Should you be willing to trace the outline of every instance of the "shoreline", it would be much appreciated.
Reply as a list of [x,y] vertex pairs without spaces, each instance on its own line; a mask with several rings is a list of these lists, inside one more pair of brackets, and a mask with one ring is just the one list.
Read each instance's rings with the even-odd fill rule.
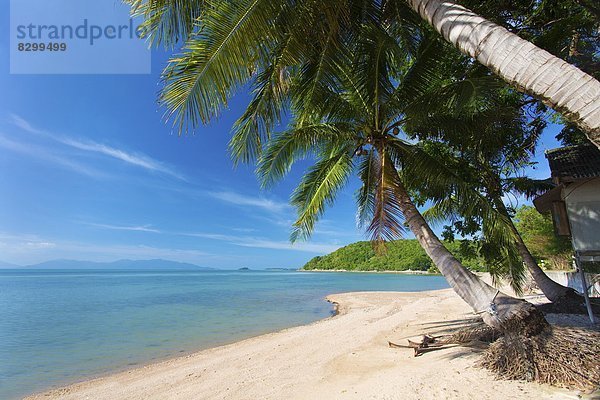
[[261,333],[250,336],[223,342],[217,345],[187,350],[181,350],[175,353],[132,364],[118,366],[106,371],[54,385],[46,389],[40,390],[27,394],[23,397],[18,397],[18,399],[26,400],[33,399],[53,399],[55,395],[62,399],[60,394],[53,392],[61,392],[71,387],[89,382],[105,379],[120,374],[126,373],[160,364],[174,362],[178,360],[186,359],[197,354],[242,343],[248,340],[264,337],[271,335],[282,333],[288,330],[305,327],[309,327],[314,324],[331,319],[344,314],[347,310],[341,311],[339,302],[330,300],[329,295],[322,299],[330,304],[332,308],[329,315],[306,324],[296,325],[270,332]]
[[308,327],[321,321],[325,321],[341,314],[340,305],[336,302],[332,301],[326,296],[323,300],[332,305],[329,315],[306,324],[292,326],[269,332],[267,331],[249,336],[222,342],[216,345],[185,350],[180,350],[174,353],[131,364],[117,366],[98,373],[56,384],[46,389],[38,390],[17,398],[24,400],[41,398],[46,399],[53,399],[48,394],[88,382],[95,381],[113,376],[156,365],[188,358],[199,353],[230,346],[253,339],[280,333],[285,332],[286,330],[304,327]]
[[359,273],[387,274],[396,274],[415,275],[438,276],[442,275],[438,273],[430,273],[426,271],[410,270],[395,271],[391,270],[387,271],[377,270],[358,270],[336,269],[309,269],[311,270],[298,269],[297,272],[324,272],[322,273],[331,272]]
[[566,392],[549,386],[517,381],[497,381],[486,371],[474,367],[478,355],[471,348],[450,348],[415,358],[410,351],[387,348],[387,339],[397,342],[424,333],[440,333],[472,315],[468,307],[449,289],[421,292],[358,292],[329,295],[326,299],[334,306],[335,315],[305,325],[289,328],[118,372],[49,391],[32,395],[26,399],[187,399],[192,398],[215,399],[246,399],[250,398],[273,399],[338,398],[343,399],[384,398],[397,399],[472,398],[475,394],[482,399],[514,398],[515,392],[530,398],[560,399]]

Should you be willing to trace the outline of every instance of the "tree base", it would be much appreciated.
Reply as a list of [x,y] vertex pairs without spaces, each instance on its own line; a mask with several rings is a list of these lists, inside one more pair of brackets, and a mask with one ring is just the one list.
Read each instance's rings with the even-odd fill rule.
[[[583,314],[587,315],[588,313],[586,306],[584,297],[572,289],[563,296],[549,303],[542,304],[537,306],[538,309],[545,313],[572,314]],[[593,314],[600,316],[600,302],[595,298],[591,298],[591,303]]]
[[[561,387],[586,391],[600,390],[600,331],[589,329],[550,326],[539,312],[525,314],[525,319],[519,322],[512,321],[512,327],[517,330],[497,330],[482,322],[473,321],[471,325],[447,335],[435,336],[424,335],[420,342],[409,341],[406,345],[389,342],[389,347],[413,349],[415,357],[433,351],[441,350],[458,345],[476,347],[484,346],[483,357],[479,365],[493,372],[501,379],[535,381]],[[537,330],[538,334],[531,334]],[[529,328],[524,329],[529,324]]]
[[499,378],[533,381],[574,389],[593,390],[600,387],[600,363],[598,359],[600,352],[600,332],[591,330],[549,326],[536,336],[527,336],[520,334],[505,333],[503,337],[492,343],[484,353],[481,365],[497,374]]
[[504,295],[499,295],[495,303],[496,309],[494,315],[487,312],[481,314],[483,320],[487,325],[504,333],[519,334],[527,337],[536,336],[549,326],[542,313],[533,304],[523,300],[514,298]]

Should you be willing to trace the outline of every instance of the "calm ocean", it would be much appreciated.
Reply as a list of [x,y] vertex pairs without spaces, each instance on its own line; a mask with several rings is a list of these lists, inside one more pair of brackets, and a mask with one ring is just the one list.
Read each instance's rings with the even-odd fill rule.
[[416,291],[448,288],[443,277],[393,274],[372,274],[248,271],[215,271],[208,272],[180,271],[0,270],[0,399],[11,399],[55,386],[199,349],[210,347],[293,326],[309,323],[331,315],[333,307],[323,299],[327,294],[351,291]]

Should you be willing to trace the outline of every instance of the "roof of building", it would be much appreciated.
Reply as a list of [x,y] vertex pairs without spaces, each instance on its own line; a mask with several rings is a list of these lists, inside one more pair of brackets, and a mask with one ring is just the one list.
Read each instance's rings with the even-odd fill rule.
[[600,150],[595,146],[591,144],[584,144],[559,148],[546,151],[545,155],[548,160],[551,171],[552,178],[562,181],[569,181],[590,178],[600,177]]

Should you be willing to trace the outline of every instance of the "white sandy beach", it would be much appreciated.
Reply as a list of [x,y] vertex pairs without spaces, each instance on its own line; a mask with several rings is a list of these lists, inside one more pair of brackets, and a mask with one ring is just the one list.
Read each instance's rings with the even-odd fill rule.
[[472,315],[468,306],[449,289],[437,291],[410,293],[386,292],[365,292],[330,295],[327,299],[339,304],[339,315],[305,326],[296,327],[162,362],[69,386],[33,396],[28,399],[91,399],[95,400],[138,399],[359,399],[556,399],[578,398],[575,393],[533,383],[495,380],[491,374],[474,366],[478,358],[475,350],[456,347],[428,353],[415,358],[411,349],[394,349],[387,347],[388,340],[406,344],[405,339],[425,333],[440,333]]

